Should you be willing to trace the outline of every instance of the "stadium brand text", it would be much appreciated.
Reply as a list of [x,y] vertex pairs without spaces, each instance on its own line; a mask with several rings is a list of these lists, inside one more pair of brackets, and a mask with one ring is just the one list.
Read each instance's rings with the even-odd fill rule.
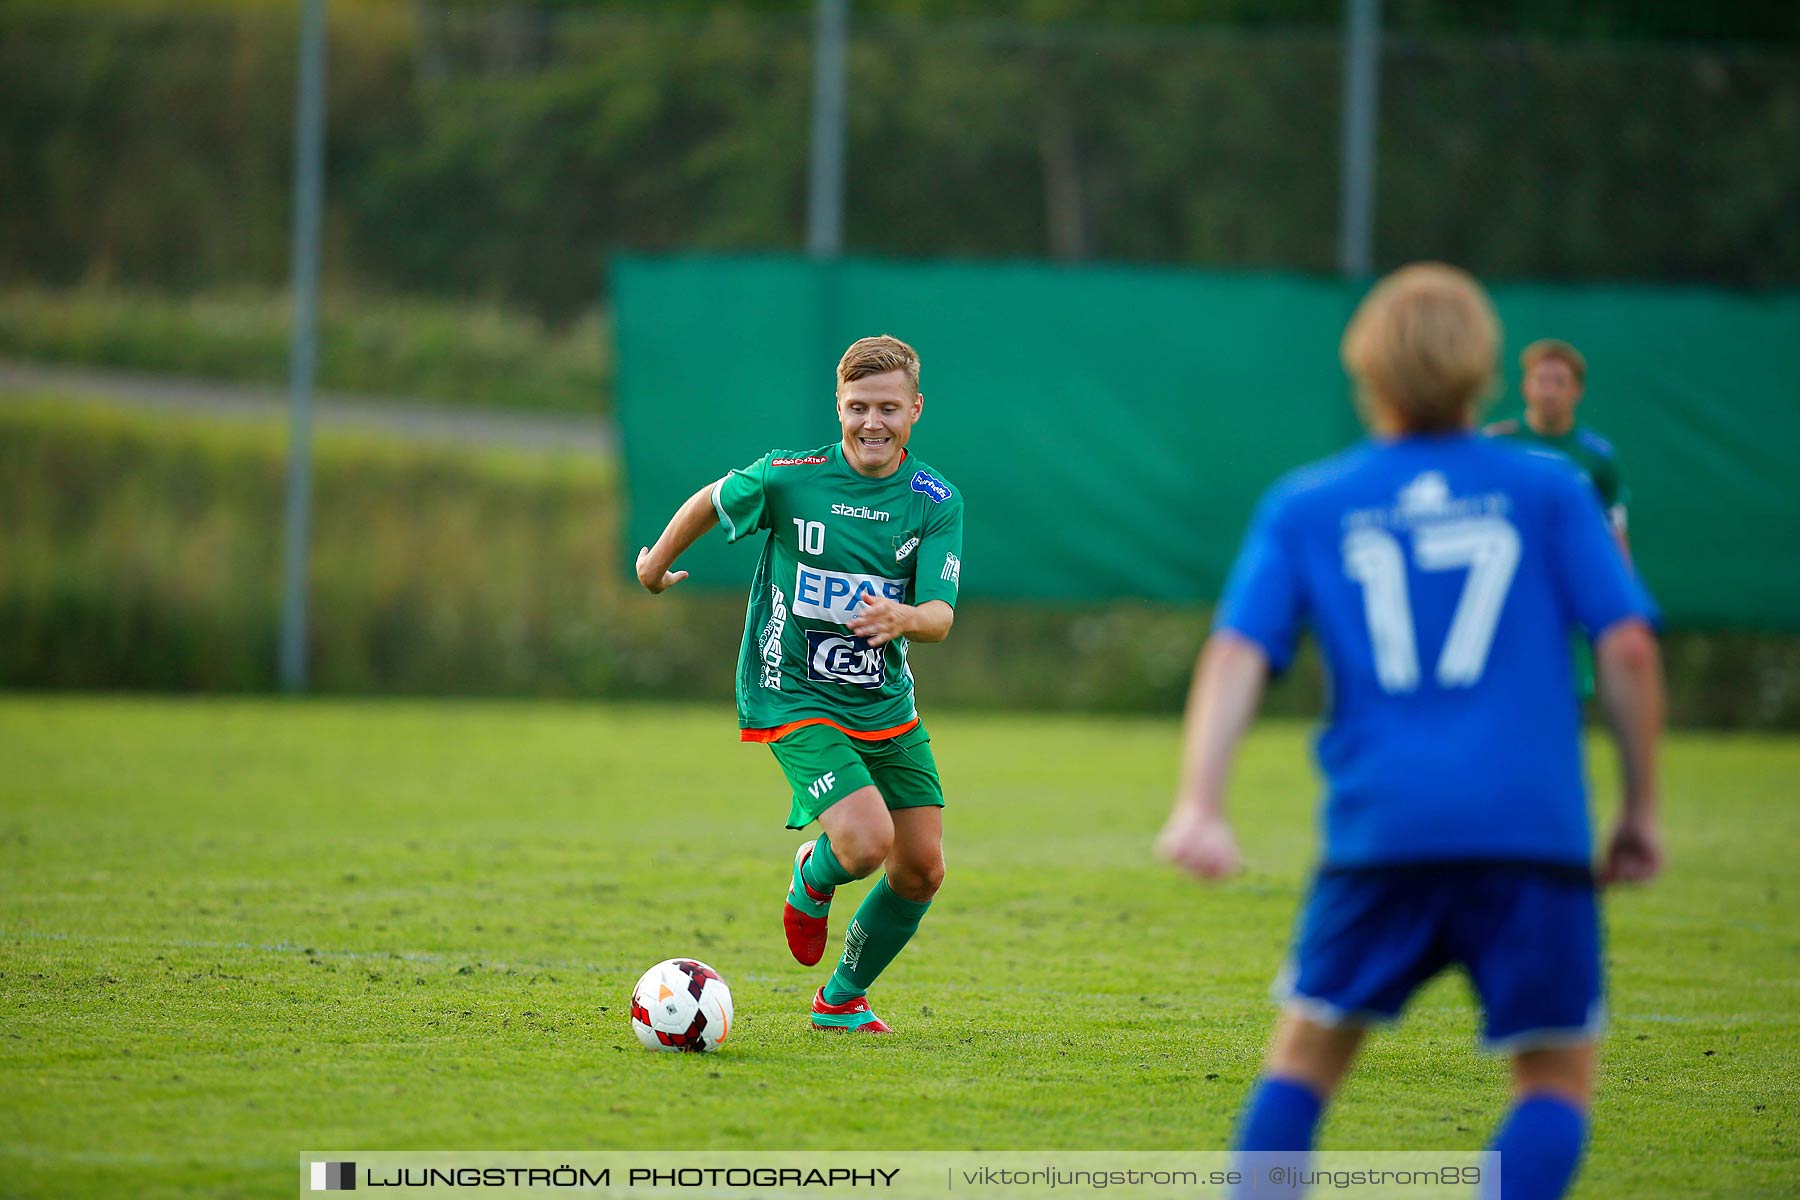
[[845,625],[857,607],[865,600],[874,596],[883,596],[897,603],[904,603],[907,580],[865,574],[838,572],[798,564],[791,612],[805,618]]
[[852,506],[839,503],[832,505],[831,512],[833,516],[842,516],[855,517],[878,522],[886,522],[890,520],[890,513],[885,510],[873,510],[865,506]]
[[771,466],[816,465],[823,464],[828,461],[827,456],[815,455],[809,456],[771,459]]

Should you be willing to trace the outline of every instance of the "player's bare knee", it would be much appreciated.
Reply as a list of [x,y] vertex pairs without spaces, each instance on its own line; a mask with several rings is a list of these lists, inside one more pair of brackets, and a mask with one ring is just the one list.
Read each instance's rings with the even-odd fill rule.
[[1329,1099],[1343,1080],[1365,1037],[1367,1030],[1355,1025],[1324,1025],[1289,1011],[1283,1015],[1272,1038],[1265,1064],[1266,1074],[1304,1083],[1323,1099]]
[[891,836],[884,839],[872,839],[860,846],[858,852],[854,857],[854,864],[849,866],[858,879],[871,874],[880,868],[886,859],[892,844]]
[[893,843],[892,822],[861,825],[843,835],[832,837],[832,849],[840,864],[856,878],[862,878],[879,869],[889,856]]
[[941,857],[929,863],[893,862],[889,864],[888,877],[890,887],[903,898],[922,903],[931,901],[941,887],[945,876],[945,868]]
[[892,851],[895,834],[893,820],[878,789],[871,785],[857,789],[827,809],[819,818],[829,836],[833,854],[841,866],[855,878],[860,879],[878,870]]
[[1591,1102],[1596,1071],[1595,1049],[1592,1042],[1574,1046],[1524,1051],[1513,1056],[1512,1071],[1515,1097],[1522,1098],[1531,1095],[1549,1095],[1584,1108]]

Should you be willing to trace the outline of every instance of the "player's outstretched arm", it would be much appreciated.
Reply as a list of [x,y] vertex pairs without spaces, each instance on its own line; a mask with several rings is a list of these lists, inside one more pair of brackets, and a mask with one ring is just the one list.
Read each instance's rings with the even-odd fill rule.
[[1595,647],[1597,690],[1604,715],[1620,756],[1624,804],[1606,848],[1600,872],[1602,884],[1644,882],[1657,875],[1664,863],[1659,829],[1656,751],[1663,723],[1665,700],[1660,654],[1654,634],[1646,622],[1633,618],[1615,623],[1602,634]]
[[1241,864],[1238,847],[1225,815],[1225,790],[1236,747],[1256,713],[1268,674],[1268,658],[1259,644],[1229,631],[1221,631],[1210,637],[1198,660],[1184,720],[1182,763],[1174,805],[1156,845],[1160,855],[1202,878],[1219,878],[1235,872]]
[[947,638],[954,621],[954,608],[943,600],[929,600],[918,606],[902,604],[881,596],[873,596],[863,602],[848,624],[852,632],[866,639],[871,646],[879,646],[902,636],[921,642],[941,642]]
[[636,572],[640,584],[653,594],[659,593],[688,577],[688,572],[670,570],[676,559],[704,534],[718,524],[718,516],[711,499],[715,484],[708,484],[683,503],[673,516],[653,547],[640,548],[636,562]]

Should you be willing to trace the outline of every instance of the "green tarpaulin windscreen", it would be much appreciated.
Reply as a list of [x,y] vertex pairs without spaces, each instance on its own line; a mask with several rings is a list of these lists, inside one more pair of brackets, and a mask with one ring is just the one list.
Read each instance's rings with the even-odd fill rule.
[[[891,332],[921,351],[925,408],[911,445],[965,492],[964,597],[1083,604],[1129,598],[1181,603],[1215,599],[1258,494],[1280,473],[1361,437],[1336,352],[1341,331],[1363,288],[1334,281],[1286,276],[992,264],[816,263],[794,258],[628,257],[614,263],[619,411],[627,485],[627,556],[654,539],[678,504],[699,487],[772,448],[801,449],[836,441],[832,372],[843,347],[860,335]],[[1703,290],[1532,286],[1493,288],[1507,336],[1505,389],[1487,416],[1518,415],[1516,350],[1537,337],[1563,337],[1585,351],[1590,373],[1580,418],[1614,442],[1630,497],[1635,557],[1673,625],[1800,629],[1800,295],[1748,296]],[[745,588],[756,559],[754,539],[733,548],[710,536],[682,559],[693,587]]]

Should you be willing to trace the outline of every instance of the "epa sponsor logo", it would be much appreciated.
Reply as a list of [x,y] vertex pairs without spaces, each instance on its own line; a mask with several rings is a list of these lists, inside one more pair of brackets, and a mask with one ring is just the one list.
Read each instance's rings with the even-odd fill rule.
[[911,478],[911,489],[915,492],[923,493],[935,503],[941,503],[950,499],[953,494],[952,489],[927,471],[920,470]]
[[890,520],[890,513],[885,510],[873,510],[865,506],[852,506],[839,503],[831,505],[831,515],[855,517],[878,522],[886,522]]
[[810,680],[850,685],[871,689],[879,688],[884,680],[885,660],[883,647],[869,645],[866,640],[860,637],[827,631],[807,630],[807,673]]
[[920,537],[912,536],[902,542],[899,538],[894,539],[896,543],[895,556],[896,562],[904,561],[920,544]]
[[798,457],[778,458],[771,459],[771,466],[817,465],[827,463],[828,457],[820,455]]
[[791,612],[797,616],[845,625],[860,604],[873,596],[884,596],[897,603],[904,602],[906,580],[864,574],[837,572],[811,567],[803,563],[798,565]]

